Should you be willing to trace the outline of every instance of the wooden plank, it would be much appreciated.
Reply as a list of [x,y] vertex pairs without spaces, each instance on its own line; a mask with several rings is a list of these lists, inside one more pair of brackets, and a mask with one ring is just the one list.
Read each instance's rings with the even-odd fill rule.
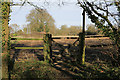
[[[53,36],[52,39],[78,39],[80,37],[78,36]],[[101,37],[105,37],[107,36],[99,35],[85,35],[85,38],[96,38]]]
[[101,37],[105,37],[107,36],[99,35],[85,35],[85,38],[94,38]]
[[59,50],[51,50],[54,52],[59,52]]
[[[53,36],[52,39],[78,39],[80,37],[78,36]],[[12,37],[11,40],[44,40],[41,38],[16,38]],[[86,35],[85,38],[92,38],[101,37],[105,37],[107,36],[99,35]]]
[[42,40],[44,39],[38,38],[11,38],[11,40]]
[[43,49],[43,47],[15,47],[15,49]]
[[53,36],[52,39],[76,39],[80,36]]
[[80,37],[78,36],[51,36],[54,37]]

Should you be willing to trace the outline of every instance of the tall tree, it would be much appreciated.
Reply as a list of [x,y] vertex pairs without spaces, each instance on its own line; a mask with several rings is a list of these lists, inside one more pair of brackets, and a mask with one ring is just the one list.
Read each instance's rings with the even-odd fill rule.
[[[117,65],[120,65],[120,35],[119,31],[120,25],[120,19],[119,21],[120,17],[120,1],[118,0],[96,0],[89,2],[91,1],[86,0],[80,1],[82,0],[78,0],[78,4],[80,4],[80,5],[86,12],[88,16],[88,19],[89,17],[94,24],[95,22],[95,24],[98,28],[102,30],[103,33],[111,38],[115,43],[118,48],[118,58],[116,60],[118,61],[115,61],[119,64]],[[114,24],[118,24],[117,28],[116,26],[115,28]],[[114,11],[114,12],[111,10],[112,8]]]
[[16,33],[19,29],[19,25],[15,24],[11,24],[10,26],[13,30],[13,33]]
[[45,10],[43,9],[36,10],[34,9],[29,12],[31,13],[27,15],[29,16],[25,17],[27,18],[27,22],[29,22],[29,25],[31,29],[31,32],[43,32],[41,31],[49,32],[53,34],[54,34],[55,30],[55,26],[54,22],[55,22],[51,15]]
[[81,28],[81,26],[70,26],[69,30],[69,34],[72,35],[76,35],[80,32],[82,31]]
[[27,34],[28,28],[25,27],[23,30],[25,34]]
[[61,35],[67,35],[68,31],[67,25],[62,25],[60,31],[61,31]]
[[92,24],[88,24],[87,27],[87,31],[85,32],[89,35],[93,35],[97,34],[97,30],[95,26],[95,25]]
[[14,33],[14,29],[10,26],[9,27],[10,33]]
[[29,30],[29,26],[28,26],[24,24],[25,25],[21,25],[23,26],[23,30],[24,34],[28,34]]

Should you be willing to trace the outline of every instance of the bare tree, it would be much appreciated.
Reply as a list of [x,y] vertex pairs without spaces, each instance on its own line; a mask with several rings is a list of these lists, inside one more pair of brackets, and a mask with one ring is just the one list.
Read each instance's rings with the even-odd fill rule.
[[[103,34],[104,34],[110,37],[115,43],[118,49],[117,48],[118,52],[118,58],[116,60],[118,61],[116,61],[120,66],[120,34],[119,30],[120,26],[120,0],[94,0],[90,2],[91,1],[85,0],[78,0],[78,3],[80,6],[81,7],[85,10],[88,16],[89,19],[90,17],[91,21],[91,22],[95,23],[95,24],[98,28],[102,30]],[[117,24],[117,26],[113,26],[116,24]]]

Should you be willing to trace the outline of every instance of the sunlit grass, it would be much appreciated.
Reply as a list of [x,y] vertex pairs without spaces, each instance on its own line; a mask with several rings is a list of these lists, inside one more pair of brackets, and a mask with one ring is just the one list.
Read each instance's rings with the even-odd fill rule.
[[49,63],[43,61],[39,61],[32,60],[28,61],[16,62],[15,61],[14,68],[11,73],[11,78],[14,79],[16,78],[17,79],[23,78],[21,79],[28,78],[32,78],[36,79],[39,78],[41,80],[55,80],[55,77],[58,77],[59,75],[58,71],[57,73],[56,70],[52,67],[51,67]]

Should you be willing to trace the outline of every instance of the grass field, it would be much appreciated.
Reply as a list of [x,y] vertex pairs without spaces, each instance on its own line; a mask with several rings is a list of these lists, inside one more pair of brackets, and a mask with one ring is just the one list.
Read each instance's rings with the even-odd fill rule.
[[[66,51],[62,53],[65,56],[61,56],[61,48],[54,43],[54,42],[52,43],[53,57],[54,63],[50,64],[47,63],[42,60],[44,60],[43,55],[43,50],[41,49],[32,49],[32,47],[43,47],[43,41],[39,40],[18,40],[11,41],[12,45],[10,46],[23,47],[24,49],[13,49],[11,51],[11,58],[13,61],[13,66],[11,69],[11,78],[25,78],[23,79],[30,78],[39,78],[45,80],[58,80],[62,78],[62,80],[66,80],[69,78],[70,80],[74,80],[76,77],[77,79],[84,78],[90,79],[95,78],[107,78],[111,79],[116,78],[120,78],[120,67],[116,67],[112,66],[112,57],[109,56],[114,53],[114,54],[117,53],[116,50],[114,43],[107,37],[99,37],[95,38],[87,38],[85,39],[86,51],[86,60],[85,65],[79,65],[75,63],[75,56],[73,56],[79,52],[75,52],[78,50],[77,43],[78,45],[78,41],[75,46],[71,46],[70,48],[71,49],[67,51],[68,47],[68,44],[72,44],[74,43],[76,39],[55,39],[56,42],[60,44],[63,44]],[[29,47],[29,49],[25,49],[25,48],[25,47]],[[70,53],[70,55],[67,54]]]

